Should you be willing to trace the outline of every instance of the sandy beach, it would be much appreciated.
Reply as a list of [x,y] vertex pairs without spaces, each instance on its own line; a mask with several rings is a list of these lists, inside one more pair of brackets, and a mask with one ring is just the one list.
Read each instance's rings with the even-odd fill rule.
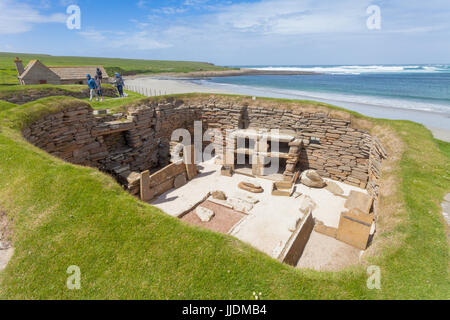
[[149,77],[147,78],[125,78],[126,89],[143,94],[149,96],[173,94],[191,93],[195,92],[200,93],[221,93],[230,94],[234,92],[229,91],[206,87],[192,82],[183,80],[167,78],[157,78]]
[[211,84],[203,81],[194,82],[195,78],[190,78],[186,77],[185,79],[169,77],[130,77],[126,78],[126,89],[149,96],[189,93],[208,93],[231,94],[237,94],[290,99],[306,99],[319,101],[335,105],[367,115],[372,117],[396,120],[408,120],[420,123],[426,126],[433,134],[435,138],[445,141],[450,142],[450,129],[447,129],[447,119],[443,119],[441,115],[437,113],[376,106],[328,100],[318,99],[303,96],[283,95],[273,93],[263,89],[258,90],[254,88],[250,89],[245,87],[231,86],[220,86],[220,84]]

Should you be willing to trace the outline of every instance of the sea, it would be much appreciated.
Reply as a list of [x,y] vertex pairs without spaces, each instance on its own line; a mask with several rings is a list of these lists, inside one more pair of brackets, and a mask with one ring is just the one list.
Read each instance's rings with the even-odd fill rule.
[[335,105],[373,117],[398,120],[409,120],[421,123],[430,128],[450,130],[450,64],[434,64],[432,65],[358,65],[308,66],[239,66],[239,67],[279,71],[297,71],[316,72],[316,75],[283,75],[220,77],[193,81],[204,86],[220,89],[239,94],[268,97],[319,101]]

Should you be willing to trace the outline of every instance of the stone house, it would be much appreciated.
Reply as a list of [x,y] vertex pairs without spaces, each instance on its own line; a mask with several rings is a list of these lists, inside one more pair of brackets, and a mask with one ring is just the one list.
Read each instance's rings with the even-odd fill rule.
[[56,85],[67,84],[87,84],[86,74],[90,74],[93,78],[96,73],[96,69],[99,68],[102,72],[104,81],[108,82],[108,76],[103,66],[73,66],[69,67],[53,66],[46,66],[38,60],[33,60],[29,62],[25,69],[23,66],[22,60],[16,57],[15,63],[18,74],[18,78],[21,85],[52,84]]

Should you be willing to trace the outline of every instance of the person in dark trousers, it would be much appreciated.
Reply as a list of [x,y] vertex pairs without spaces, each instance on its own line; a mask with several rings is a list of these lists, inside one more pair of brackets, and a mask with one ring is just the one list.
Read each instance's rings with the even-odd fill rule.
[[95,78],[95,82],[97,86],[97,91],[99,98],[100,96],[100,101],[103,101],[102,87],[102,83],[100,78],[99,78],[98,74],[96,74],[94,80]]
[[104,81],[103,80],[103,75],[101,70],[99,69],[101,68],[97,68],[96,72],[96,76],[97,76],[100,82]]
[[120,97],[124,97],[123,89],[124,87],[124,82],[121,75],[119,73],[115,73],[115,78],[114,83],[119,93]]
[[92,101],[94,96],[95,96],[97,101],[99,100],[97,89],[97,85],[94,79],[91,78],[90,74],[87,74],[86,76],[88,80],[88,86],[90,90],[90,101]]

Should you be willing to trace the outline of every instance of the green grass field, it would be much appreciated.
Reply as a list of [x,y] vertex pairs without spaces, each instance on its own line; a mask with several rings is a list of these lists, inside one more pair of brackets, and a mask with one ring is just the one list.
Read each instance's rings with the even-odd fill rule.
[[[12,104],[7,104],[7,102],[2,100],[8,100],[8,99],[25,95],[48,96],[53,96],[62,95],[69,96],[73,93],[85,92],[85,101],[89,101],[87,86],[83,85],[30,85],[26,86],[16,85],[14,86],[0,86],[0,111],[2,108],[2,101],[4,104],[3,108],[11,108]],[[95,109],[111,109],[111,111],[120,111],[122,106],[144,97],[143,95],[130,91],[125,90],[125,93],[129,96],[125,98],[111,97],[104,96],[104,102],[96,101],[94,100],[90,105]],[[109,84],[103,84],[103,89],[113,89],[113,86]],[[113,93],[118,95],[117,90],[114,89]]]
[[[7,267],[0,275],[0,299],[253,299],[252,292],[261,292],[264,299],[448,299],[449,295],[447,228],[444,224],[439,204],[446,193],[450,191],[450,144],[434,140],[430,132],[421,125],[407,121],[374,120],[352,113],[354,119],[367,122],[382,141],[387,141],[392,160],[386,166],[383,179],[393,180],[395,187],[383,196],[377,241],[377,253],[371,255],[366,265],[357,266],[338,272],[319,272],[297,269],[284,265],[234,238],[187,225],[136,199],[127,193],[110,177],[94,169],[76,166],[64,162],[29,144],[21,135],[21,130],[42,115],[75,105],[88,102],[66,97],[51,97],[20,106],[0,102],[0,178],[0,208],[7,213],[12,225],[15,254]],[[382,290],[369,290],[366,285],[367,265],[378,265],[382,271]],[[66,288],[67,268],[74,264],[81,268],[81,290],[70,291]],[[403,150],[397,149],[390,143],[396,139],[404,146]],[[187,100],[202,95],[184,95]],[[320,105],[312,102],[307,107],[314,108]]]
[[20,57],[23,61],[25,67],[30,60],[38,59],[45,64],[51,66],[72,66],[95,65],[103,65],[110,76],[117,72],[123,75],[148,74],[169,73],[182,73],[198,71],[217,71],[229,69],[228,68],[217,66],[207,63],[200,62],[178,61],[148,60],[123,59],[109,58],[81,57],[64,57],[35,54],[9,53],[0,53],[0,85],[13,85],[18,84],[17,73],[14,62],[16,56]]

